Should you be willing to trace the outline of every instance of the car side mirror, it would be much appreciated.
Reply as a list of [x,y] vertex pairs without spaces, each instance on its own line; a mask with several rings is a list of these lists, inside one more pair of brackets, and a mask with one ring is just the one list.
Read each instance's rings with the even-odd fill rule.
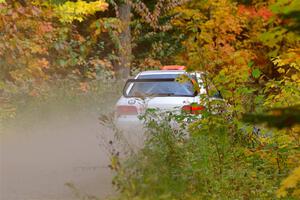
[[196,89],[194,92],[194,96],[197,96],[199,93]]

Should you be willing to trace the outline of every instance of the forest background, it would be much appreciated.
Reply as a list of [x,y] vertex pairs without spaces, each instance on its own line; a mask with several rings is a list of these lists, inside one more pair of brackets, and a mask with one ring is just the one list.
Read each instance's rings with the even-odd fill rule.
[[[252,199],[253,198],[300,198],[300,131],[299,127],[300,77],[300,1],[296,0],[117,0],[80,1],[48,0],[0,0],[0,109],[1,131],[6,121],[17,118],[22,109],[34,102],[44,103],[68,97],[71,101],[84,101],[88,104],[95,104],[108,92],[118,96],[118,82],[124,80],[142,70],[156,69],[163,65],[172,64],[186,65],[190,71],[203,71],[220,92],[228,105],[226,113],[217,117],[208,114],[204,119],[191,125],[190,129],[193,143],[187,142],[184,146],[176,136],[172,143],[175,150],[184,153],[181,158],[173,157],[168,148],[157,152],[165,152],[166,160],[158,160],[163,167],[170,158],[176,164],[161,168],[155,164],[155,158],[146,161],[148,168],[141,163],[136,163],[136,168],[141,174],[137,175],[124,166],[117,168],[124,174],[118,178],[118,187],[129,200],[133,196],[143,198],[185,199],[199,197]],[[204,160],[198,160],[200,147],[199,138],[204,135],[208,137],[207,150],[207,156],[213,158],[204,166],[200,165]],[[257,124],[263,137],[255,135],[253,131],[253,123]],[[159,174],[168,174],[168,177],[158,180]],[[154,187],[157,181],[164,183],[162,187]],[[133,183],[128,185],[121,181],[125,178]],[[151,130],[164,131],[152,126]],[[94,93],[98,94],[97,98],[90,98]],[[177,184],[180,189],[170,189]],[[150,143],[156,147],[160,145]]]

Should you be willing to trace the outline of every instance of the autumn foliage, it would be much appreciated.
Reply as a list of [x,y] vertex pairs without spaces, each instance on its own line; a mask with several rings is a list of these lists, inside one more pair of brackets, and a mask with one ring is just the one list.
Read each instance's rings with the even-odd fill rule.
[[130,22],[130,43],[133,51],[128,58],[132,75],[142,70],[157,69],[162,65],[188,65],[188,70],[205,72],[208,96],[203,96],[203,102],[209,102],[209,96],[220,90],[224,100],[224,105],[215,105],[223,109],[220,115],[215,116],[208,112],[203,114],[203,118],[185,126],[190,135],[190,140],[181,137],[179,130],[172,130],[167,120],[147,127],[154,136],[146,148],[129,159],[130,162],[118,167],[115,184],[125,199],[269,199],[279,198],[299,199],[300,193],[300,131],[299,127],[300,79],[300,0],[261,0],[243,1],[221,0],[180,0],[102,1],[42,1],[38,0],[20,1],[0,0],[0,96],[0,103],[4,105],[0,112],[0,119],[17,115],[16,107],[12,102],[19,96],[42,99],[49,94],[48,88],[63,80],[70,83],[70,88],[79,96],[89,95],[95,88],[95,80],[104,82],[116,80],[117,65],[120,69],[120,54],[123,48],[120,36],[126,27],[120,18],[119,7],[124,3],[131,7]]

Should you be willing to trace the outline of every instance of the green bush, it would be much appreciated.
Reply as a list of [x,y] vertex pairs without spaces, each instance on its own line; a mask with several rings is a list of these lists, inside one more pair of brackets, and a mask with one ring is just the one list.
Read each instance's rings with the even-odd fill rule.
[[[150,111],[143,117],[145,121],[147,139],[144,148],[121,163],[120,167],[116,170],[117,174],[114,180],[114,184],[120,192],[120,199],[180,199],[184,200],[189,199],[275,199],[275,193],[280,183],[282,177],[286,176],[287,171],[278,169],[270,159],[271,155],[267,155],[268,149],[274,150],[272,146],[264,146],[260,139],[265,137],[253,133],[253,127],[251,128],[252,138],[246,131],[250,128],[245,123],[242,129],[237,126],[232,119],[228,118],[226,113],[215,115],[204,113],[202,119],[194,122],[189,126],[189,130],[187,133],[187,127],[179,129],[173,126],[174,120],[181,118],[171,113],[159,113]],[[283,153],[281,157],[277,157],[280,163],[278,164],[283,166]],[[266,153],[257,153],[259,148]],[[183,127],[187,124],[182,123]]]

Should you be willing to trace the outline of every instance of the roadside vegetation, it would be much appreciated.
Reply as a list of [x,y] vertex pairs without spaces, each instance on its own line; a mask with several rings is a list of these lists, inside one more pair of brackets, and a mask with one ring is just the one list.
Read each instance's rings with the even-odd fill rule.
[[[62,108],[66,108],[70,102],[93,106],[97,104],[112,107],[114,102],[106,98],[108,94],[116,97],[120,94],[119,83],[140,70],[154,69],[166,64],[179,64],[186,65],[190,71],[201,71],[206,73],[205,83],[207,94],[200,103],[208,105],[202,114],[202,118],[187,124],[179,119],[189,116],[177,116],[176,120],[183,124],[182,129],[173,129],[169,122],[175,116],[166,113],[163,120],[157,121],[155,112],[150,111],[144,115],[147,139],[143,149],[130,155],[127,159],[118,160],[118,155],[113,154],[111,168],[117,173],[113,182],[119,192],[119,199],[299,199],[300,195],[300,15],[300,0],[185,0],[117,1],[113,0],[101,1],[76,1],[52,0],[46,1],[32,0],[28,1],[0,0],[0,117],[1,123],[18,118],[22,112],[41,112],[39,105],[56,101]],[[225,100],[221,102],[211,102],[209,97],[214,94],[216,90],[220,91]]]

